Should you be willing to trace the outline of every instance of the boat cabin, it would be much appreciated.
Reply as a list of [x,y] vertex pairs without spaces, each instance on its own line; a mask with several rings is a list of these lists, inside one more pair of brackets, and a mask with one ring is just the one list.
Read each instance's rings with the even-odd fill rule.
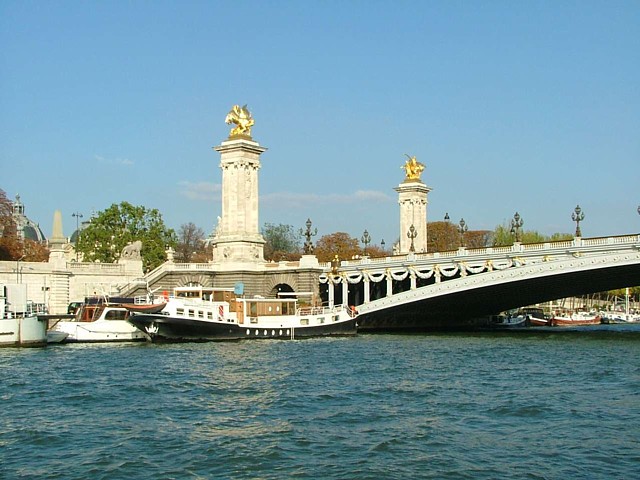
[[133,303],[133,299],[126,297],[85,297],[85,302],[77,309],[76,314],[75,321],[80,322],[93,322],[100,319],[104,313],[104,320],[126,320],[129,315],[129,311],[119,305],[123,303]]
[[[261,298],[248,298],[238,297],[234,289],[224,288],[216,288],[197,286],[187,286],[174,288],[174,298],[191,300],[204,303],[209,302],[223,302],[228,304],[228,312],[235,313],[239,324],[244,322],[245,317],[248,317],[250,322],[256,323],[258,317],[295,315],[297,307],[297,300],[288,298],[269,299]],[[196,309],[189,308],[187,311],[189,317],[196,317],[200,318],[208,316],[207,312],[201,312]],[[177,314],[184,314],[186,310],[178,308]]]
[[184,287],[176,287],[174,290],[174,297],[180,298],[199,299],[204,301],[225,302],[230,302],[231,300],[235,300],[236,296],[233,289],[223,288],[210,288],[199,286],[188,286]]

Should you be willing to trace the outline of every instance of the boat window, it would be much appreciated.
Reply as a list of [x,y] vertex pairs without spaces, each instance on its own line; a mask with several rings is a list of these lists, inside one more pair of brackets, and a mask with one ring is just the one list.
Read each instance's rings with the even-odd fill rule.
[[250,317],[250,323],[254,324],[258,322],[258,319],[255,317]]
[[198,317],[200,318],[204,318],[204,314],[203,311],[198,311]]
[[338,315],[334,315],[336,316],[333,316],[333,320],[334,322],[339,320],[339,316]]
[[319,316],[318,321],[320,324],[324,324],[325,323],[325,319],[324,317],[320,317]]
[[195,317],[195,311],[190,309],[188,311],[188,316],[191,317]]
[[309,323],[309,319],[305,318],[303,319],[301,319],[300,322],[301,325],[308,325]]
[[108,320],[125,320],[128,312],[125,310],[108,310],[105,314],[105,319]]
[[176,310],[176,314],[182,316],[184,315],[184,309],[182,308],[177,308]]
[[253,317],[257,317],[258,313],[258,309],[257,302],[249,302],[249,315]]
[[213,319],[213,314],[210,310],[208,313],[207,311],[207,318],[209,319]]

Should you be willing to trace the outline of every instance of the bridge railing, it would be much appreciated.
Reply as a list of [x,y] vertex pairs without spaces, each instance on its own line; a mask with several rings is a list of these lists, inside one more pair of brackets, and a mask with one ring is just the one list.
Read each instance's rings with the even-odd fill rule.
[[[366,257],[342,260],[340,268],[359,267],[366,265],[395,264],[408,261],[427,262],[443,259],[453,260],[460,257],[480,257],[507,256],[511,254],[526,254],[559,253],[557,252],[570,253],[576,248],[582,248],[616,246],[631,246],[640,244],[640,235],[624,235],[620,236],[587,238],[576,238],[568,240],[527,244],[515,243],[509,246],[477,248],[468,249],[464,248],[441,252],[413,253],[372,258]],[[326,270],[331,269],[331,263],[322,261],[319,266]]]

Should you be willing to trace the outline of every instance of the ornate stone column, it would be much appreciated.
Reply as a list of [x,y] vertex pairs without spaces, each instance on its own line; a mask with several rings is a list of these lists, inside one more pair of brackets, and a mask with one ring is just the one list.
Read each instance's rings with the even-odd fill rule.
[[420,253],[427,251],[427,207],[428,201],[427,196],[432,189],[421,181],[420,175],[424,169],[424,165],[416,160],[415,156],[410,158],[403,167],[406,172],[405,180],[395,189],[399,193],[400,216],[400,238],[399,253],[406,254],[412,251]]
[[213,148],[221,154],[220,167],[222,171],[222,212],[212,244],[213,248],[213,262],[223,264],[254,264],[264,262],[264,240],[259,229],[259,213],[258,172],[260,168],[260,155],[267,150],[251,138],[249,131],[254,122],[246,107],[235,106],[227,116],[227,123],[234,123],[238,126],[232,130],[229,139]]

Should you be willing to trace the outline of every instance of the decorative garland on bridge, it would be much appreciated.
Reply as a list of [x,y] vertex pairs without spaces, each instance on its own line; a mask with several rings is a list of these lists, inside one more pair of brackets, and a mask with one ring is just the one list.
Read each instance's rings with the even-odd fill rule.
[[397,281],[403,281],[410,275],[419,279],[426,280],[435,276],[437,282],[443,277],[452,278],[459,274],[463,276],[496,270],[500,271],[513,267],[523,266],[527,263],[520,257],[515,257],[512,259],[508,259],[497,262],[490,259],[481,263],[469,264],[465,262],[461,262],[451,265],[443,266],[436,264],[429,268],[425,269],[423,268],[419,269],[412,265],[407,267],[398,267],[394,269],[388,268],[382,272],[372,272],[365,270],[350,273],[342,272],[336,275],[323,273],[319,277],[320,283],[331,283],[335,285],[345,282],[351,284],[355,284],[365,281],[377,283],[390,279]]

